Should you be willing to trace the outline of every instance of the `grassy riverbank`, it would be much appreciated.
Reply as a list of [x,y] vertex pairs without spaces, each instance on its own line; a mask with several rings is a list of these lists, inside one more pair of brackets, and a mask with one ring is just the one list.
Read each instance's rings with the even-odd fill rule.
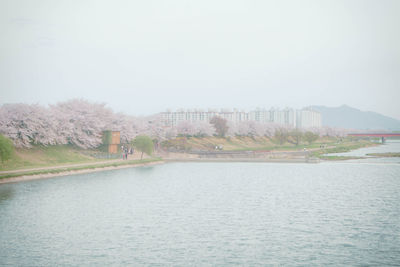
[[[97,158],[92,155],[100,152],[95,150],[85,150],[70,146],[52,146],[46,147],[40,146],[36,146],[30,149],[16,149],[15,153],[11,159],[1,164],[0,165],[0,178],[7,178],[20,176],[57,173],[82,170],[87,169],[95,169],[128,165],[142,164],[162,160],[161,158],[146,158],[142,160],[138,159],[139,155],[130,155],[130,160],[124,161],[117,159]],[[328,137],[320,138],[315,142],[311,144],[303,143],[296,145],[287,142],[280,145],[274,139],[266,137],[229,137],[225,138],[215,137],[206,137],[202,138],[196,137],[181,137],[170,140],[163,144],[179,150],[190,151],[215,151],[215,146],[221,147],[223,151],[277,151],[281,152],[288,151],[302,151],[305,149],[310,152],[310,156],[326,160],[340,160],[351,159],[355,157],[327,156],[324,154],[346,152],[363,147],[371,146],[376,144],[366,140],[354,141],[350,139],[339,139]],[[290,158],[290,155],[285,154],[285,159]]]
[[77,166],[55,167],[51,167],[39,170],[25,171],[22,169],[19,171],[10,173],[0,174],[0,179],[2,179],[23,176],[28,176],[46,174],[56,174],[75,171],[99,169],[111,167],[115,167],[140,165],[150,163],[163,161],[161,158],[147,158],[140,160],[134,160],[116,161],[107,163],[95,164],[88,164]]
[[339,139],[331,137],[323,137],[310,144],[306,142],[300,142],[298,145],[287,142],[280,144],[273,138],[262,136],[248,137],[250,136],[239,136],[222,138],[212,136],[214,137],[180,137],[163,142],[162,146],[167,149],[170,148],[183,151],[194,151],[192,150],[210,151],[215,150],[215,146],[221,147],[225,151],[244,151],[275,150],[280,151],[305,149],[311,149],[318,148],[323,145],[329,146],[337,144]]
[[346,138],[322,137],[310,144],[304,141],[297,144],[286,142],[279,144],[274,138],[264,137],[259,137],[237,136],[224,138],[218,137],[179,137],[175,139],[169,140],[163,143],[164,148],[170,148],[183,151],[194,151],[198,150],[203,151],[214,151],[216,146],[221,147],[223,151],[259,151],[263,150],[272,151],[296,151],[304,149],[314,151],[313,156],[319,157],[323,154],[332,153],[346,152],[363,147],[376,145],[377,144],[367,140],[354,140]]
[[331,155],[333,156],[325,155],[331,153],[341,153],[365,147],[374,146],[378,144],[367,140],[357,140],[350,138],[321,137],[313,143],[301,142],[297,145],[287,142],[280,144],[273,138],[265,137],[249,137],[229,137],[225,138],[213,137],[180,137],[175,139],[169,140],[163,144],[165,149],[172,149],[171,151],[180,152],[181,155],[176,156],[176,161],[180,158],[185,158],[185,152],[206,151],[216,151],[215,147],[221,147],[217,151],[221,150],[226,152],[255,151],[271,153],[265,157],[271,157],[275,160],[297,160],[299,156],[298,152],[308,152],[308,158],[315,158],[323,160],[330,160],[334,161],[354,159],[360,159],[360,157],[341,156]]
[[119,157],[115,158],[97,158],[93,155],[101,155],[102,152],[95,150],[86,150],[67,145],[62,146],[35,146],[29,149],[16,149],[14,154],[11,159],[0,164],[0,179],[22,176],[46,174],[58,174],[63,172],[67,172],[84,170],[97,169],[130,165],[144,164],[161,160],[161,158],[149,158],[147,157],[140,161],[140,155],[129,155],[130,160],[121,160]]
[[343,153],[351,151],[357,149],[365,147],[368,147],[377,145],[378,144],[365,140],[353,141],[347,140],[347,141],[340,143],[337,144],[333,147],[320,149],[316,150],[311,153],[311,156],[326,160],[340,160],[355,159],[359,159],[362,157],[342,156],[338,156],[334,155],[330,156],[325,154],[336,153]]
[[390,152],[386,153],[371,153],[367,154],[368,156],[381,157],[400,157],[400,153]]
[[58,165],[62,165],[84,163],[90,163],[102,161],[107,159],[98,159],[89,155],[94,151],[89,150],[85,150],[71,146],[67,145],[58,145],[56,146],[35,146],[29,149],[25,148],[20,148],[16,149],[14,154],[11,159],[3,163],[0,163],[0,171],[14,170],[19,169],[26,169],[44,167],[48,167]]

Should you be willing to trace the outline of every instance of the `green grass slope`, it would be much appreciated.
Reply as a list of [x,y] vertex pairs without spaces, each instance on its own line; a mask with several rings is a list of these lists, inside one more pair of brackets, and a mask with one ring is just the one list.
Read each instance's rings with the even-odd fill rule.
[[39,167],[45,167],[57,165],[73,164],[82,163],[86,163],[95,162],[100,160],[93,157],[89,156],[89,151],[76,148],[68,145],[63,146],[50,146],[46,147],[42,146],[36,146],[30,149],[16,149],[15,153],[11,159],[3,163],[0,163],[0,171],[12,170],[17,169],[25,169]]

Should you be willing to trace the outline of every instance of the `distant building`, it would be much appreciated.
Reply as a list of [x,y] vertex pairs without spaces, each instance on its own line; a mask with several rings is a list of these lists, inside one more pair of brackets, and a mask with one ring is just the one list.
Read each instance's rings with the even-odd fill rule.
[[292,127],[297,127],[297,124],[296,111],[290,108],[286,108],[284,111],[283,120],[284,120],[284,124],[294,126]]
[[237,110],[221,109],[220,111],[213,109],[208,109],[208,111],[200,110],[195,109],[195,110],[190,109],[186,110],[181,109],[174,112],[167,110],[166,112],[162,112],[161,115],[163,120],[167,126],[174,126],[178,125],[181,121],[199,122],[201,121],[208,122],[215,116],[221,117],[229,121],[238,122],[248,120],[248,113],[241,111]]
[[222,109],[219,111],[215,109],[209,109],[206,111],[199,109],[193,109],[184,110],[182,109],[175,111],[168,110],[161,113],[162,118],[166,126],[177,126],[181,121],[198,122],[202,121],[209,122],[213,116],[218,116],[230,121],[236,123],[244,121],[256,121],[260,123],[274,123],[292,127],[304,128],[321,127],[321,116],[319,112],[309,109],[295,110],[291,108],[280,109],[272,108],[270,110],[258,108],[250,112],[240,111],[236,109],[232,110],[226,109]]
[[305,108],[297,111],[297,118],[296,116],[297,123],[297,127],[300,128],[320,128],[322,124],[321,115],[320,113],[310,108]]
[[254,121],[256,121],[262,123],[266,123],[271,122],[271,113],[265,109],[257,108],[256,110],[252,111],[249,112],[249,120]]
[[234,109],[233,112],[233,121],[236,122],[246,121],[249,120],[249,114],[243,110],[240,111],[236,109]]

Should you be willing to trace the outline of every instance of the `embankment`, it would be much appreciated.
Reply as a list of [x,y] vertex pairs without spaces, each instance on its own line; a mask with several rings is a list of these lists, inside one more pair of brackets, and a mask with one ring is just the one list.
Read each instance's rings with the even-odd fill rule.
[[80,174],[118,169],[127,168],[146,166],[150,166],[164,163],[164,161],[158,158],[150,159],[128,161],[119,161],[119,162],[100,165],[87,165],[76,167],[66,167],[41,170],[33,170],[29,172],[24,172],[3,173],[0,177],[0,184],[16,182],[33,180],[49,178],[61,176]]

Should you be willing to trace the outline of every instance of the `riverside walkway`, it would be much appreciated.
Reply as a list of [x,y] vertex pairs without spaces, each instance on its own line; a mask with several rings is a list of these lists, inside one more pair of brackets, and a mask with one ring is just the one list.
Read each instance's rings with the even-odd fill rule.
[[[27,168],[12,170],[8,170],[0,171],[0,175],[15,174],[22,174],[32,172],[48,170],[50,171],[53,170],[73,168],[79,167],[92,166],[97,166],[105,164],[110,164],[122,162],[127,160],[119,159],[109,159],[111,160],[100,161],[88,162],[73,164],[68,164],[49,166],[31,168]],[[139,160],[140,158],[139,152],[135,155],[128,155],[128,161],[131,160]],[[147,157],[142,157],[145,158]]]

